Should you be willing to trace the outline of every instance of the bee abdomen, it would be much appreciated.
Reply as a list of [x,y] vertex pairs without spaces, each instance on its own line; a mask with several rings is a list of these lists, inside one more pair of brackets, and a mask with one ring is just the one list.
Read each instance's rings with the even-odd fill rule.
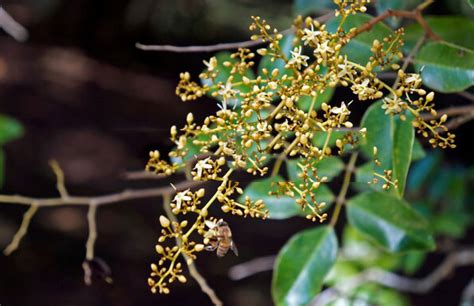
[[224,246],[221,244],[220,244],[217,249],[217,255],[218,257],[222,257],[225,256],[229,249],[229,247],[225,246]]

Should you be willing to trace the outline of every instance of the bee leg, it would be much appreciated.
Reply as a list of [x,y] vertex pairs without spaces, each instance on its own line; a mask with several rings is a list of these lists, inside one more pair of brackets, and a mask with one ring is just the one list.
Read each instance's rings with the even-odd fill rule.
[[232,241],[231,244],[231,249],[236,256],[238,256],[238,250],[235,243]]
[[213,246],[214,245],[208,245],[203,248],[207,251],[211,251],[211,252],[216,250],[217,249],[217,245]]

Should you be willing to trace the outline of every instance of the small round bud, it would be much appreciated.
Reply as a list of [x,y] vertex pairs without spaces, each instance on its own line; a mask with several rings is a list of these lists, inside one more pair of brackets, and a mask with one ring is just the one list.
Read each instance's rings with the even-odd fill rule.
[[168,218],[162,215],[159,217],[159,221],[162,227],[166,227],[165,228],[170,226],[170,222]]

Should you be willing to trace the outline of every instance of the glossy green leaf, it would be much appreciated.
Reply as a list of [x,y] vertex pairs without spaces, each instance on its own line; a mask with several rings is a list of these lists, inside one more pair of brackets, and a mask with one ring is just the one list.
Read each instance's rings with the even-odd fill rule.
[[[370,31],[362,33],[351,40],[349,44],[342,49],[342,54],[347,54],[348,58],[357,63],[365,65],[365,64],[373,54],[370,50],[373,42],[376,39],[383,42],[383,38],[388,36],[394,32],[386,25],[380,22],[375,25]],[[371,20],[373,17],[366,14],[349,15],[343,25],[343,30],[348,31],[352,28],[357,27]],[[328,21],[327,26],[328,31],[333,33],[337,30],[341,17],[339,16]]]
[[[376,1],[375,3],[375,7],[378,15],[382,14],[383,13],[388,10],[410,10],[416,7],[416,5],[422,2],[421,0],[384,0],[382,1]],[[393,17],[387,20],[391,25],[395,27],[399,25],[403,19],[399,18]]]
[[443,43],[429,43],[422,47],[415,58],[415,68],[420,71],[425,85],[437,91],[448,93],[463,91],[474,84],[474,51],[452,45],[447,45]]
[[[321,108],[322,103],[329,103],[334,94],[334,88],[328,87],[321,93],[317,96],[313,107],[313,110],[317,110]],[[313,97],[309,96],[303,96],[298,99],[297,104],[301,109],[307,112],[310,109]]]
[[[318,131],[313,138],[313,143],[314,145],[319,147],[323,147],[328,135],[328,132]],[[345,131],[332,131],[330,138],[329,136],[328,145],[330,147],[334,147],[337,139],[342,138],[349,132]]]
[[[201,83],[208,86],[215,85],[221,83],[225,85],[227,81],[231,74],[232,67],[227,67],[222,64],[227,61],[232,63],[236,63],[238,59],[231,58],[231,52],[222,51],[214,55],[217,59],[218,63],[216,69],[219,73],[216,79],[213,81],[209,79],[201,79]],[[246,69],[244,75],[238,73],[234,75],[233,82],[241,82],[243,75],[250,79],[254,79],[255,77],[254,72],[250,69]],[[251,92],[251,85],[242,84],[232,88],[238,90],[243,93]],[[228,104],[232,106],[239,103],[240,99],[238,94],[236,99],[232,101],[228,101]],[[217,89],[208,92],[208,94],[211,98],[213,92],[217,91]]]
[[435,233],[450,237],[457,239],[464,237],[466,231],[471,223],[470,216],[462,212],[451,212],[447,211],[432,218],[432,228]]
[[18,138],[22,136],[24,132],[23,126],[16,120],[9,116],[2,114],[0,114],[0,145],[1,145]]
[[474,8],[474,0],[467,0],[468,3],[473,10]]
[[[461,16],[428,16],[424,18],[433,32],[447,42],[469,49],[474,50],[474,35],[466,35],[466,33],[474,33],[474,19]],[[417,41],[424,35],[424,31],[418,23],[413,23],[405,28],[405,34],[404,39],[405,43],[404,47],[408,53],[415,45]]]
[[[262,72],[263,68],[267,69],[271,73],[275,69],[279,69],[279,76],[284,76],[282,75],[286,74],[291,77],[294,73],[292,69],[285,69],[285,61],[281,59],[277,59],[273,62],[271,61],[272,55],[266,55],[261,58],[258,68],[258,72],[263,78],[264,76]],[[279,44],[281,50],[286,57],[289,58],[293,49],[293,44],[294,34],[290,34],[292,35],[287,35],[283,37]]]
[[294,3],[293,10],[295,15],[308,15],[313,13],[317,13],[326,12],[330,10],[335,10],[336,6],[332,0],[295,0]]
[[395,122],[394,126],[393,144],[392,155],[393,177],[394,179],[398,180],[398,186],[397,190],[399,195],[403,197],[408,172],[411,162],[414,140],[414,129],[411,123],[413,119],[412,115],[408,113],[406,116],[408,118],[404,121],[402,121],[397,118],[392,118]]
[[[294,198],[287,196],[283,196],[269,195],[269,192],[278,188],[271,183],[285,181],[280,175],[259,180],[255,180],[245,188],[244,193],[239,198],[239,202],[244,202],[246,195],[253,200],[262,199],[269,211],[269,219],[284,219],[297,216],[304,216],[310,211],[304,212],[299,205],[297,205]],[[327,206],[325,207],[329,208],[335,197],[329,187],[325,185],[321,185],[315,195],[319,202],[326,202]]]
[[408,274],[412,274],[416,272],[423,264],[426,258],[426,252],[410,251],[412,252],[408,252],[402,256],[401,260],[402,266],[403,271]]
[[303,231],[293,236],[280,251],[276,260],[272,284],[272,294],[274,302],[277,306],[300,306],[307,305],[316,295],[321,289],[324,280],[334,264],[336,260],[338,245],[336,235],[333,228],[328,226],[320,226],[307,230]]
[[403,200],[382,192],[368,192],[359,195],[349,200],[347,204],[347,211],[349,223],[360,232],[380,245],[390,252],[402,252],[412,250],[433,250],[436,246],[432,235],[428,228],[426,220],[417,213],[408,203]]
[[296,204],[295,199],[288,196],[281,196],[269,195],[269,192],[277,188],[271,184],[285,180],[279,176],[275,176],[259,180],[255,180],[245,188],[244,193],[239,197],[239,202],[244,202],[247,195],[251,200],[256,200],[260,199],[263,200],[269,212],[269,218],[274,219],[283,219],[295,216],[302,215],[303,213],[300,207]]
[[[338,175],[344,169],[344,165],[343,161],[339,158],[335,156],[331,156],[323,159],[314,164],[314,166],[317,170],[317,175],[320,177],[326,176],[330,180],[331,180]],[[289,160],[286,162],[287,166],[287,170],[290,181],[297,181],[301,179],[297,175],[302,171],[298,165],[299,159],[295,159],[293,160]]]
[[414,130],[411,123],[413,116],[410,114],[406,114],[407,119],[404,122],[397,117],[386,115],[382,107],[382,100],[370,106],[362,118],[361,126],[367,128],[366,144],[362,145],[362,150],[368,159],[373,159],[373,148],[377,146],[378,152],[378,158],[381,163],[381,167],[378,167],[378,173],[388,169],[393,170],[393,178],[398,180],[398,195],[402,196],[404,192],[406,179],[412,156],[414,139]]
[[412,157],[412,161],[417,161],[423,159],[426,155],[426,153],[422,145],[419,140],[415,138],[413,146]]

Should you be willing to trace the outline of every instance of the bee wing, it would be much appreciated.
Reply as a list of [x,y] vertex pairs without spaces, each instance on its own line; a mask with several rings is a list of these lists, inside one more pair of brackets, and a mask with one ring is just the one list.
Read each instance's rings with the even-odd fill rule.
[[238,256],[238,250],[236,245],[232,240],[231,245],[231,249],[236,256]]

